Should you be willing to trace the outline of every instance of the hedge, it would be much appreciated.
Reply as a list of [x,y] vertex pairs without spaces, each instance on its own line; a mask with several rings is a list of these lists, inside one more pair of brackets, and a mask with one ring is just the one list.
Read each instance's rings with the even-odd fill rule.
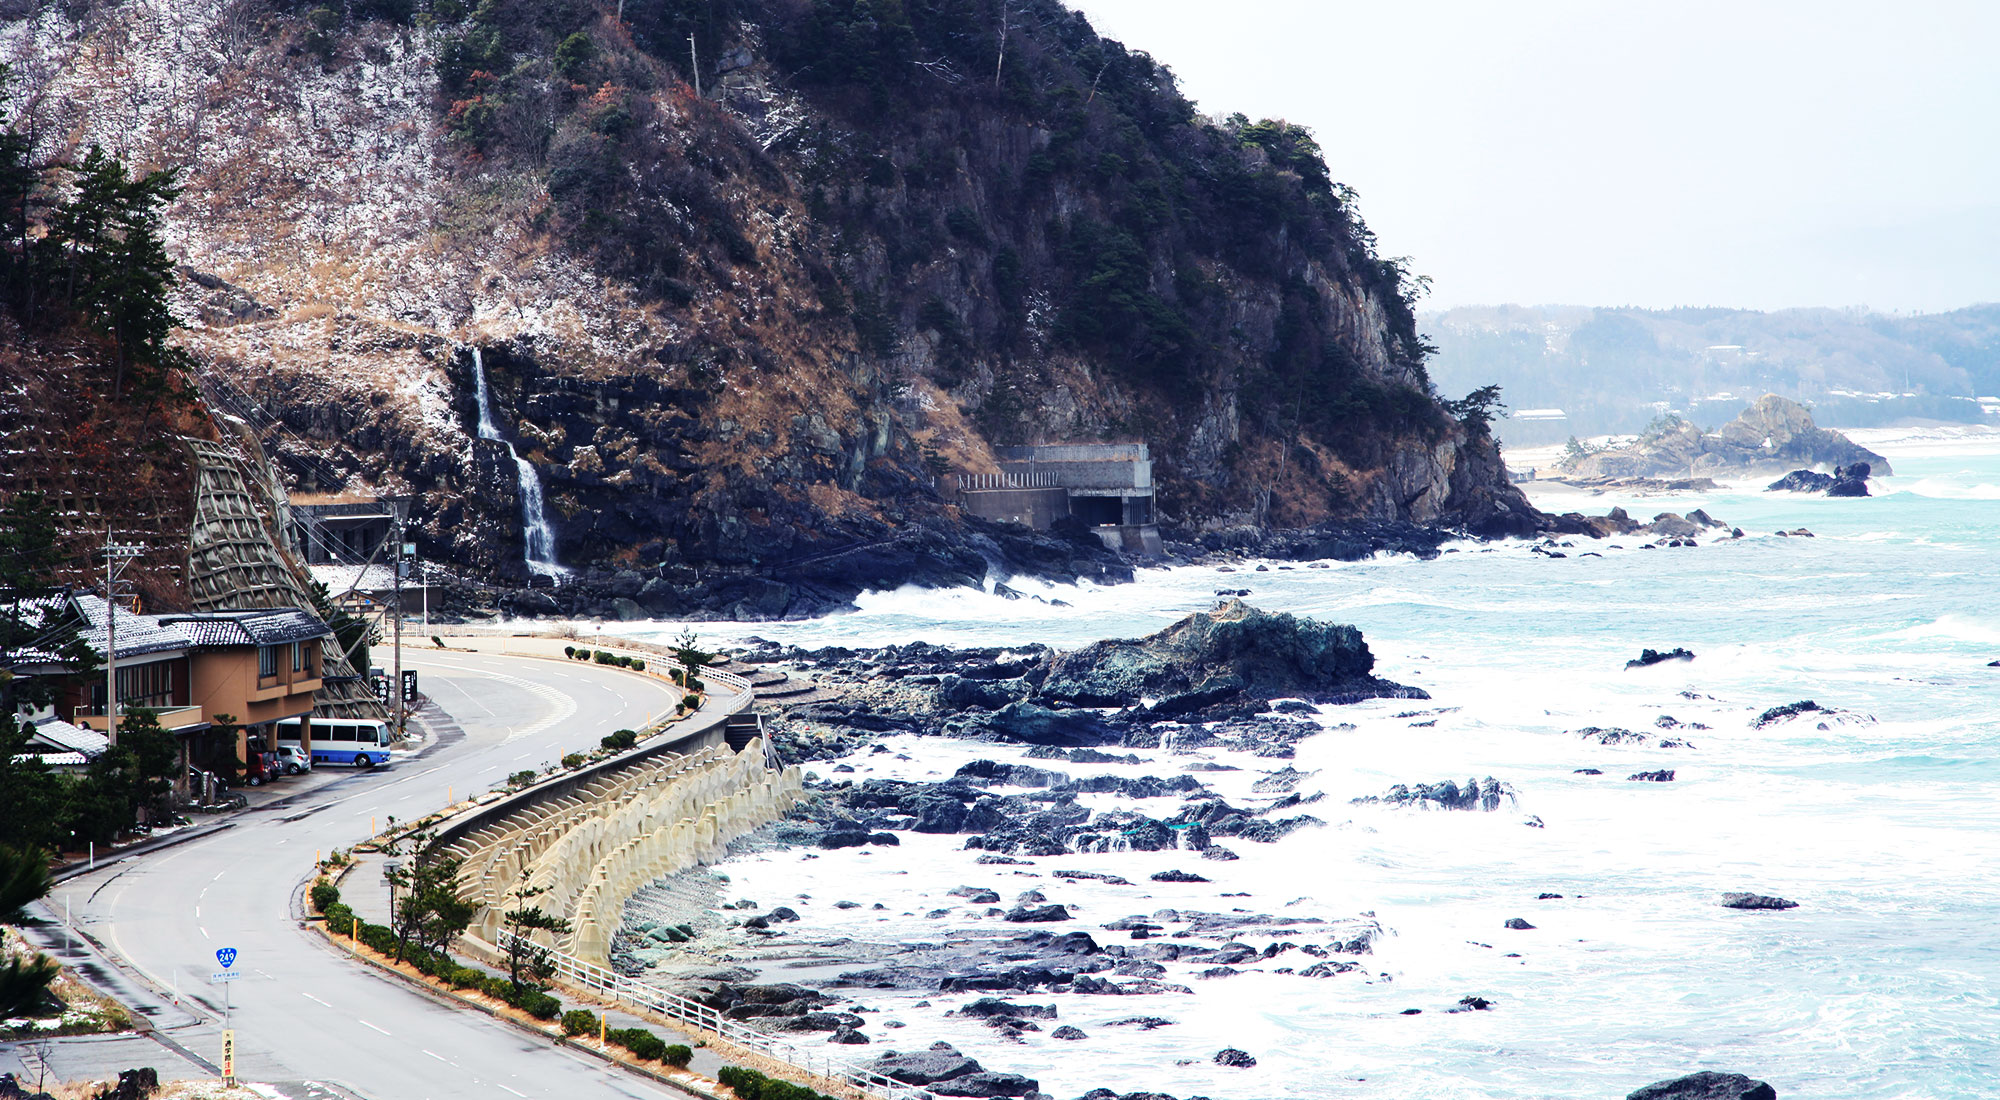
[[717,1081],[729,1088],[742,1100],[834,1100],[814,1090],[785,1081],[768,1077],[756,1071],[740,1067],[731,1066],[720,1069],[716,1076]]
[[310,900],[314,910],[323,913],[341,900],[338,888],[331,882],[323,879],[314,883],[310,892]]
[[557,1019],[561,1012],[561,1005],[557,998],[545,992],[523,988],[508,1002],[537,1019],[546,1021]]
[[667,1065],[674,1068],[686,1068],[691,1061],[693,1054],[692,1050],[689,1046],[682,1044],[671,1044],[666,1046],[662,1061]]
[[563,1013],[560,1020],[564,1034],[572,1036],[586,1035],[597,1031],[599,1024],[597,1015],[587,1009],[574,1009]]
[[322,909],[328,928],[342,935],[349,935],[353,931],[355,914],[352,908],[343,903],[335,901]]
[[[404,949],[404,958],[413,968],[454,988],[481,992],[542,1020],[554,1020],[563,1014],[559,1000],[546,992],[532,987],[517,987],[506,977],[488,974],[476,968],[460,964],[445,954],[433,953],[415,944],[407,944]],[[361,921],[358,939],[379,953],[394,956],[397,946],[397,938],[392,928]],[[329,929],[345,936],[355,926],[353,909],[337,901],[325,909]]]
[[636,1057],[642,1060],[661,1060],[666,1053],[667,1045],[661,1038],[644,1028],[624,1028],[607,1031],[607,1040],[613,1044],[625,1047]]

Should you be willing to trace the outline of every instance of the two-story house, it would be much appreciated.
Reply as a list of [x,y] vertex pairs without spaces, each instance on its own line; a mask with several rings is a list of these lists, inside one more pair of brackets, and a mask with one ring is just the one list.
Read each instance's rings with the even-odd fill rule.
[[[88,594],[49,598],[45,616],[73,616],[86,642],[101,656],[116,641],[116,688],[121,714],[140,707],[155,711],[162,726],[177,738],[182,766],[175,779],[184,784],[186,766],[228,774],[246,758],[250,743],[274,744],[273,725],[282,719],[310,717],[321,682],[321,645],[332,633],[312,612],[291,608],[153,615],[133,613]],[[106,677],[102,672],[78,679],[53,709],[52,717],[106,733]],[[74,676],[57,658],[46,654],[41,660],[17,659],[17,672],[34,675]]]

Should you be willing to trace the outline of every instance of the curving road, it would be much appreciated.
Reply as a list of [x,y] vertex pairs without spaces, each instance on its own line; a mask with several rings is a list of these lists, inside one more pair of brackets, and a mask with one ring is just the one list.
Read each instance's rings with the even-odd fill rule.
[[[487,789],[511,772],[541,765],[591,745],[612,728],[637,727],[673,703],[669,685],[601,667],[527,658],[406,651],[405,662],[419,667],[426,692],[465,732],[395,766],[350,774],[275,807],[240,814],[234,828],[66,881],[44,904],[59,919],[67,902],[75,923],[102,946],[117,968],[105,978],[147,1009],[158,1039],[189,1061],[217,1061],[225,999],[238,1044],[238,1077],[261,1081],[329,1083],[348,1093],[377,1100],[466,1097],[680,1097],[684,1095],[559,1048],[482,1015],[450,1008],[358,964],[296,924],[294,895],[316,851],[349,846],[370,835],[371,820],[411,819],[439,807],[448,795]],[[216,948],[236,947],[241,981],[210,985]],[[194,1068],[155,1048],[162,1078],[197,1075]],[[284,1090],[296,1096],[328,1095],[309,1085]]]

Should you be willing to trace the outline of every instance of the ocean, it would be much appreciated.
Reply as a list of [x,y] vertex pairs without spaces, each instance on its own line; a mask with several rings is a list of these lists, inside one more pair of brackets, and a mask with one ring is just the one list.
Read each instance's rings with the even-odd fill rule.
[[[962,884],[991,886],[1008,899],[1033,886],[1077,912],[1073,927],[1122,943],[1102,922],[1166,909],[1379,921],[1385,932],[1358,972],[1319,979],[1275,971],[1309,965],[1293,951],[1212,980],[1168,967],[1194,994],[1009,996],[1057,1008],[1088,1040],[1006,1039],[944,1011],[972,997],[860,991],[876,1051],[948,1040],[989,1067],[1028,1074],[1063,1100],[1096,1087],[1218,1097],[1619,1097],[1642,1084],[1706,1068],[1748,1073],[1788,1096],[1839,1098],[2000,1096],[2000,667],[2000,484],[2000,433],[1942,429],[1850,433],[1891,459],[1897,472],[1859,501],[1761,492],[1765,477],[1706,493],[1642,497],[1537,488],[1538,506],[1597,514],[1620,504],[1637,517],[1702,508],[1746,533],[1692,548],[1640,550],[1641,540],[1568,538],[1557,560],[1523,544],[1455,544],[1439,559],[1143,570],[1135,584],[1100,588],[1016,583],[1025,600],[971,591],[871,593],[854,613],[809,622],[704,625],[712,643],[760,637],[806,646],[905,643],[1074,645],[1150,632],[1214,603],[1217,588],[1250,588],[1250,604],[1358,625],[1377,658],[1377,674],[1433,695],[1322,709],[1327,731],[1301,743],[1292,762],[1217,751],[1140,753],[1145,765],[1040,764],[1079,774],[1172,774],[1196,759],[1243,768],[1199,776],[1236,805],[1255,801],[1248,784],[1285,763],[1308,774],[1298,792],[1325,797],[1300,810],[1326,822],[1270,844],[1228,841],[1241,859],[1218,864],[1184,852],[1127,852],[1038,861],[1033,868],[974,866],[959,837],[906,834],[901,848],[763,852],[721,865],[740,895],[799,909],[792,937],[917,944],[993,923],[945,892]],[[1007,747],[899,735],[884,754],[856,754],[855,777],[943,778],[970,758],[1025,759]],[[1352,803],[1396,785],[1493,776],[1518,795],[1496,812],[1428,812]],[[1721,908],[1724,891],[1779,895],[1799,905],[1782,913]],[[1830,710],[1754,728],[1761,711],[1805,699]],[[1679,646],[1696,658],[1627,671],[1641,649]],[[1123,875],[1130,887],[1047,878],[1055,866]],[[1643,743],[1606,745],[1577,733],[1589,726],[1644,733]],[[1170,866],[1200,873],[1209,884],[1156,884],[1146,876]],[[1224,1046],[1252,1053],[1256,1066],[1231,1069],[1209,1061]],[[1174,1021],[1151,1031],[1112,1023],[1136,1015]],[[1463,997],[1485,998],[1490,1010],[1452,1012]],[[1671,768],[1671,783],[1626,779]],[[836,910],[836,898],[888,906]]]

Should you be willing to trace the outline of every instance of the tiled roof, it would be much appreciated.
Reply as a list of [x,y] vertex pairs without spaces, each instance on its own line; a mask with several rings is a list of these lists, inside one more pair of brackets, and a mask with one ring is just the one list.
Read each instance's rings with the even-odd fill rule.
[[[0,603],[7,604],[7,614],[18,616],[20,622],[33,629],[47,631],[62,621],[72,618],[76,612],[75,598],[67,591],[32,597],[20,597],[0,592]],[[50,649],[37,646],[22,646],[0,654],[0,659],[13,666],[60,663],[62,655]]]
[[91,762],[84,754],[75,752],[47,752],[43,753],[26,753],[16,754],[13,759],[17,764],[32,759],[38,759],[45,765],[50,767],[67,766],[79,767],[87,765]]
[[[192,648],[276,645],[331,636],[331,630],[312,613],[294,607],[190,614],[135,615],[120,607],[115,610],[117,655],[120,660],[151,654],[175,652]],[[83,594],[74,597],[74,606],[84,615],[83,639],[101,656],[107,647],[106,621],[113,608],[102,596]],[[45,624],[64,613],[69,597],[53,596],[21,601],[30,618],[38,614]],[[24,649],[7,654],[9,660],[18,664],[58,661],[59,655]]]
[[323,622],[309,612],[291,608],[279,608],[249,611],[212,612],[188,616],[161,616],[162,622],[187,633],[196,647],[275,645],[330,636],[331,631]]
[[79,753],[92,758],[102,754],[108,747],[109,743],[107,735],[51,717],[34,722],[31,728],[31,740],[59,750]]
[[[185,631],[164,623],[161,616],[135,615],[119,607],[116,611],[117,656],[121,659],[134,656],[185,649],[194,643],[192,637]],[[99,655],[105,652],[107,644],[106,613],[111,606],[103,597],[85,594],[76,597],[77,604],[89,622],[82,636]]]

